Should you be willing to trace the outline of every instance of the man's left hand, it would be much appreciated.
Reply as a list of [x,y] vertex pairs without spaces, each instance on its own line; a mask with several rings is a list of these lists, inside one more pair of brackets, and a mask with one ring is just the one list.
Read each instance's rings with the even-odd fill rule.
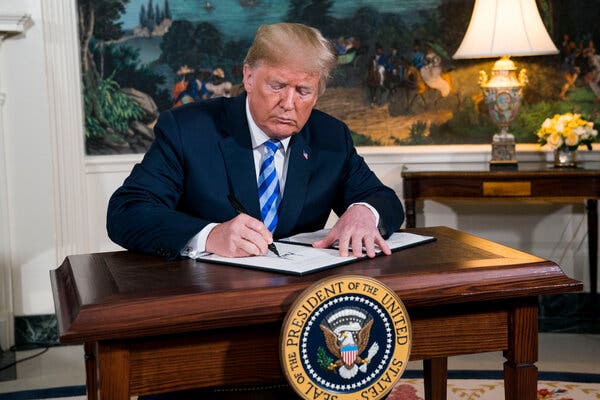
[[353,255],[360,258],[363,254],[363,247],[365,248],[367,256],[371,258],[375,257],[375,244],[387,255],[391,254],[389,247],[378,231],[375,222],[376,221],[374,213],[364,205],[358,204],[349,208],[340,218],[333,227],[325,238],[312,244],[315,248],[328,248],[337,241],[339,245],[339,254],[344,257],[348,256],[349,250],[349,246],[351,246]]

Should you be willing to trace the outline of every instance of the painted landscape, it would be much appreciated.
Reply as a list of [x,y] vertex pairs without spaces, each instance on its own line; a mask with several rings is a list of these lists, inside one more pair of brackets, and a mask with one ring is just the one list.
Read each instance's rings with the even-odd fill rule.
[[[300,22],[319,28],[335,45],[338,52],[338,65],[329,82],[327,90],[317,103],[318,108],[346,122],[353,133],[355,144],[372,146],[488,143],[497,128],[490,120],[477,83],[478,71],[483,69],[489,72],[494,60],[453,60],[452,56],[461,41],[471,16],[474,0],[381,0],[375,1],[355,0],[78,0],[79,24],[87,154],[144,153],[153,141],[152,127],[161,111],[186,103],[219,96],[234,96],[241,92],[242,62],[258,25],[281,21]],[[586,119],[600,123],[598,83],[600,68],[593,68],[594,44],[600,40],[600,25],[596,23],[600,0],[569,2],[558,0],[537,0],[538,7],[548,31],[561,54],[554,56],[514,58],[518,68],[527,68],[530,81],[525,89],[522,109],[510,128],[520,143],[537,141],[535,133],[546,117],[569,111],[581,112]],[[567,54],[573,62],[566,66]]]

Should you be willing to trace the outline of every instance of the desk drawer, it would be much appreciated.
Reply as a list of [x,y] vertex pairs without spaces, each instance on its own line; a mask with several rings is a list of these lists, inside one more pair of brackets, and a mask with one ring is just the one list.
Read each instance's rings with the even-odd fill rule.
[[482,192],[483,196],[496,197],[504,196],[509,197],[513,196],[516,197],[524,197],[531,196],[531,181],[484,181],[482,184]]

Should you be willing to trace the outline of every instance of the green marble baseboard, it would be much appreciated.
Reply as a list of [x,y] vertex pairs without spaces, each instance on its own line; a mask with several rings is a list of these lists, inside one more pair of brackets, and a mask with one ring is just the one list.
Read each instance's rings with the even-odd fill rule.
[[50,347],[59,345],[58,328],[57,318],[53,313],[46,315],[38,315],[16,316],[14,322],[15,348],[18,350],[24,350],[42,347]]
[[600,334],[600,295],[588,293],[569,293],[567,294],[541,296],[539,302],[539,332],[575,333]]

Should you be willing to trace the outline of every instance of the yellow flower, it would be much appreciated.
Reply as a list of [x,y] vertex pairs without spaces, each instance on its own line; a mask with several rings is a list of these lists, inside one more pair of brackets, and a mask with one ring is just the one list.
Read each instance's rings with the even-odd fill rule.
[[562,136],[556,133],[552,133],[547,139],[547,143],[553,148],[556,149],[560,147],[563,143],[563,141]]
[[594,124],[583,119],[580,114],[575,113],[566,113],[561,115],[557,114],[550,118],[546,118],[543,122],[540,128],[536,133],[541,144],[546,144],[553,149],[575,148],[582,144],[589,145],[596,141],[598,132],[594,128]]
[[554,126],[554,130],[558,133],[560,133],[562,134],[565,128],[564,123],[561,121],[560,121]]
[[552,125],[552,120],[548,118],[546,118],[542,125],[542,128],[545,129],[550,129]]
[[579,141],[579,136],[573,131],[571,131],[565,139],[565,144],[570,147],[577,145],[578,145]]

